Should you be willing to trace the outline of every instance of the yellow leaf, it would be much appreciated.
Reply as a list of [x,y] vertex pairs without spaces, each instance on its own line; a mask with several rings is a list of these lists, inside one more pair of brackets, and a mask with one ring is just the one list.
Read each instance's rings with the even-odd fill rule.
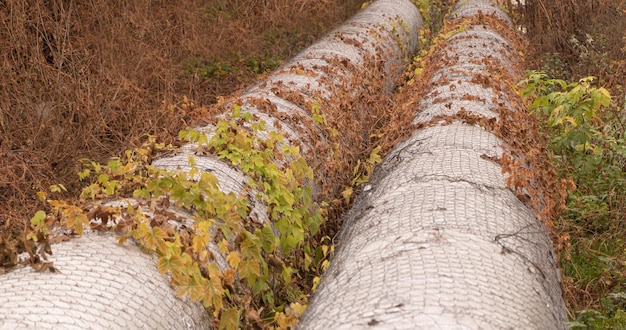
[[307,306],[306,304],[301,304],[296,302],[289,305],[291,306],[289,307],[293,313],[294,314],[298,316],[302,315],[305,310],[306,310]]
[[68,190],[64,187],[65,186],[61,184],[57,184],[55,185],[51,185],[49,188],[51,192],[57,192],[66,191]]
[[236,271],[232,269],[226,269],[223,274],[223,279],[224,283],[231,286],[233,285],[236,274]]
[[47,198],[47,194],[45,192],[41,191],[37,192],[36,194],[38,198],[41,202],[45,202],[46,198]]
[[65,206],[66,206],[66,204],[60,201],[56,200],[52,200],[48,201],[48,203],[53,210],[58,211]]
[[147,248],[153,250],[164,252],[166,248],[165,241],[166,238],[169,238],[169,236],[162,228],[158,227],[153,227],[151,231],[149,231],[145,237],[144,243]]
[[192,246],[193,252],[198,253],[204,250],[207,245],[208,245],[210,238],[208,235],[197,235],[193,237],[193,241]]
[[327,260],[324,260],[322,263],[321,267],[322,271],[326,271],[330,264],[331,263]]
[[218,248],[220,253],[224,254],[228,253],[229,249],[230,249],[230,245],[226,239],[222,239],[222,241],[218,243]]
[[578,126],[576,120],[572,117],[570,116],[566,116],[565,118],[568,122],[572,124],[572,126],[576,127]]
[[209,257],[211,256],[211,252],[207,250],[201,250],[198,255],[198,259],[200,262],[204,262],[208,261]]
[[157,267],[160,273],[162,273],[162,274],[175,269],[180,269],[184,266],[183,265],[182,261],[179,255],[176,255],[169,253],[159,258],[158,262]]
[[209,280],[205,292],[204,291],[203,303],[205,307],[210,307],[214,308],[214,315],[216,318],[223,307],[223,296],[224,292],[220,281],[213,280]]
[[46,213],[44,211],[40,210],[35,213],[35,214],[30,220],[31,225],[35,226],[33,227],[38,227],[43,225],[46,217]]
[[260,266],[258,261],[254,259],[248,259],[239,264],[239,273],[240,277],[245,278],[247,278],[253,275],[259,277],[261,274]]
[[328,248],[329,248],[328,245],[322,245],[321,247],[323,252],[323,256],[325,257],[327,256]]
[[138,240],[142,240],[150,235],[151,230],[147,224],[142,222],[137,227],[133,232],[132,235],[134,239]]
[[197,222],[197,227],[196,231],[202,233],[202,234],[209,233],[212,223],[209,221],[204,220],[202,221]]
[[239,253],[236,251],[231,251],[226,258],[226,260],[231,267],[236,270],[241,260],[240,259]]
[[205,172],[202,172],[201,175],[198,185],[199,188],[203,191],[213,191],[217,190],[218,183],[217,178],[213,175],[209,173]]
[[278,328],[277,329],[285,330],[290,329],[296,325],[297,319],[292,315],[286,315],[285,313],[279,312],[277,313],[276,313],[274,318],[277,324],[278,324]]
[[205,289],[209,281],[200,276],[198,272],[191,277],[191,280],[189,286],[189,297],[195,302],[199,301],[203,298]]
[[353,193],[353,188],[351,187],[347,187],[342,193],[342,195],[348,204],[350,201],[350,199]]
[[280,312],[276,313],[275,318],[276,323],[279,325],[279,329],[293,329],[298,322],[299,318],[306,309],[307,305],[303,305],[299,303],[293,303],[287,308],[285,313]]
[[318,276],[316,276],[315,278],[314,276],[313,283],[311,291],[314,292],[315,292],[320,282],[321,278]]
[[89,221],[86,215],[82,211],[81,209],[75,206],[73,206],[68,208],[64,214],[66,217],[64,220],[65,227],[66,226],[73,229],[76,234],[82,235],[84,229],[82,225],[88,225]]

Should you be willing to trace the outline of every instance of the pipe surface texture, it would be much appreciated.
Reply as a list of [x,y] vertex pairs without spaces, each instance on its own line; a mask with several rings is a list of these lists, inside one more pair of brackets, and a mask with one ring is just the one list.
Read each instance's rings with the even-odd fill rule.
[[[167,278],[159,274],[153,257],[142,253],[132,243],[119,247],[111,236],[92,233],[83,237],[52,245],[53,254],[49,258],[60,272],[37,273],[29,267],[20,268],[0,276],[0,329],[43,329],[98,328],[202,329],[211,327],[212,321],[202,306],[187,299],[176,298]],[[305,120],[312,122],[310,112],[303,104],[316,102],[321,104],[322,113],[326,104],[341,96],[355,105],[355,109],[366,109],[368,104],[359,104],[359,93],[368,93],[363,88],[364,84],[354,85],[350,80],[359,76],[360,72],[378,72],[385,85],[379,92],[388,93],[393,89],[395,78],[401,76],[404,62],[416,47],[418,27],[421,23],[421,17],[416,7],[408,0],[379,0],[374,2],[336,30],[305,50],[236,100],[242,107],[242,112],[250,112],[267,122],[268,131],[280,131],[289,137],[289,143],[296,143],[309,153],[315,149],[314,139],[302,133],[319,134],[323,142],[325,137],[322,128],[305,130],[298,126]],[[185,145],[178,154],[156,160],[153,165],[169,169],[188,169],[188,155],[194,155],[197,169],[213,173],[217,177],[221,191],[241,193],[248,179],[240,171],[211,155],[195,155],[193,145]],[[267,219],[266,210],[257,200],[251,216],[253,221],[263,222]],[[221,269],[228,267],[213,243],[209,248],[214,254]],[[298,114],[300,120],[288,120],[292,114]],[[211,134],[212,127],[206,127],[207,134]],[[193,218],[189,213],[182,217]],[[181,210],[172,210],[180,215]]]
[[[340,232],[337,251],[299,324],[299,329],[561,329],[567,320],[560,284],[560,272],[547,229],[538,219],[532,208],[518,199],[513,191],[507,187],[500,165],[492,160],[501,157],[507,143],[482,127],[469,124],[461,117],[500,120],[499,108],[510,113],[512,101],[520,96],[500,92],[518,81],[522,75],[517,70],[520,60],[510,41],[479,20],[489,13],[509,23],[505,14],[488,1],[461,1],[452,11],[451,18],[468,19],[470,25],[453,32],[431,55],[438,65],[427,79],[423,98],[413,102],[418,128],[409,139],[397,145],[386,157],[356,201]],[[505,73],[513,76],[513,82],[500,79]]]

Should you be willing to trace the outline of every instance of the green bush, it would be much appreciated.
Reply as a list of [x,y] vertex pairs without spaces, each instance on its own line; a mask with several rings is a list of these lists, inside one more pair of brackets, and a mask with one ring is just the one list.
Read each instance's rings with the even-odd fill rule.
[[[581,308],[571,313],[574,317],[569,325],[574,329],[621,329],[626,327],[626,303],[623,284],[626,280],[626,268],[623,256],[626,251],[623,239],[626,235],[626,177],[623,171],[626,165],[626,141],[624,137],[626,130],[619,117],[611,116],[611,95],[605,88],[592,86],[593,77],[587,77],[572,83],[550,78],[543,72],[529,71],[527,79],[523,80],[522,97],[530,102],[530,110],[538,116],[549,141],[549,149],[562,178],[570,178],[575,184],[575,189],[570,189],[566,206],[561,215],[561,235],[570,236],[570,244],[561,252],[566,296],[570,309]],[[584,296],[584,302],[577,300]]]

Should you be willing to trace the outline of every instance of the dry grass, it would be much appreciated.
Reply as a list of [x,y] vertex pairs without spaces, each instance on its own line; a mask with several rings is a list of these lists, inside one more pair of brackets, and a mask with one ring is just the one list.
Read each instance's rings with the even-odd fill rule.
[[60,0],[8,0],[0,2],[0,96],[0,228],[0,238],[21,233],[33,211],[41,206],[35,198],[35,192],[54,183],[64,183],[73,195],[78,187],[75,171],[79,158],[103,160],[142,143],[147,135],[154,135],[163,141],[171,143],[179,130],[199,119],[193,108],[179,106],[185,96],[200,106],[214,104],[219,96],[230,94],[254,82],[259,74],[272,69],[282,60],[290,57],[354,13],[364,0],[330,0],[320,1],[298,0],[182,0],[174,2],[158,0],[100,0],[82,1]]
[[547,71],[557,78],[575,80],[590,75],[598,77],[602,85],[621,91],[626,83],[626,67],[624,61],[626,57],[626,0],[568,0],[564,1],[528,0],[522,10],[517,10],[514,15],[520,25],[526,27],[527,37],[530,42],[530,56],[526,57],[528,61],[526,68]]

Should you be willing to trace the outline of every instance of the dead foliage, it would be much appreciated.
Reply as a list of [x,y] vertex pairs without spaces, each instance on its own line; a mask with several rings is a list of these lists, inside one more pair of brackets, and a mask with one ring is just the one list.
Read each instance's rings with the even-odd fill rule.
[[526,68],[546,71],[553,77],[574,81],[590,75],[598,77],[600,85],[623,93],[623,87],[626,83],[626,66],[623,60],[626,55],[626,0],[573,0],[563,1],[527,0],[525,6],[508,5],[517,24],[524,31],[529,44]]
[[[511,63],[502,63],[494,56],[473,59],[469,61],[487,67],[486,71],[493,74],[475,75],[470,81],[494,92],[500,100],[507,100],[510,104],[496,103],[497,108],[492,110],[498,114],[497,118],[493,118],[472,114],[462,108],[455,114],[443,116],[435,116],[428,122],[418,124],[418,128],[436,125],[445,125],[457,121],[479,126],[493,133],[503,141],[504,152],[501,158],[488,158],[502,166],[502,173],[506,175],[506,183],[522,202],[531,207],[547,229],[557,252],[561,252],[568,244],[569,235],[561,230],[559,213],[564,208],[567,195],[567,188],[571,187],[571,181],[559,179],[557,172],[547,148],[548,143],[546,137],[542,133],[539,119],[529,112],[517,93],[515,87],[522,77],[522,55],[527,46],[526,41],[503,21],[494,16],[480,13],[470,18],[447,21],[439,35],[452,35],[466,27],[478,25],[485,26],[501,35],[512,44],[511,48],[502,50],[501,58],[511,58]],[[435,97],[433,102],[451,104],[456,99],[439,97],[435,94],[432,77],[449,65],[460,59],[443,55],[442,49],[448,45],[445,38],[433,46],[420,65],[423,73],[415,78],[415,83],[400,93],[403,107],[409,107],[418,111],[417,106],[422,99]],[[459,97],[460,100],[484,101],[474,95],[466,94]],[[439,77],[436,85],[455,84]]]
[[[218,97],[241,89],[255,81],[258,75],[269,71],[355,12],[362,0],[341,1],[337,0],[317,1],[198,0],[164,1],[133,0],[125,1],[8,0],[0,2],[0,47],[3,51],[0,60],[0,228],[0,237],[7,239],[21,234],[33,212],[40,207],[34,193],[55,183],[65,183],[71,196],[79,188],[75,173],[78,158],[87,158],[102,161],[127,149],[141,145],[147,135],[157,136],[160,141],[172,142],[179,130],[194,123],[204,115],[203,107],[215,103]],[[195,102],[195,107],[183,106]]]

